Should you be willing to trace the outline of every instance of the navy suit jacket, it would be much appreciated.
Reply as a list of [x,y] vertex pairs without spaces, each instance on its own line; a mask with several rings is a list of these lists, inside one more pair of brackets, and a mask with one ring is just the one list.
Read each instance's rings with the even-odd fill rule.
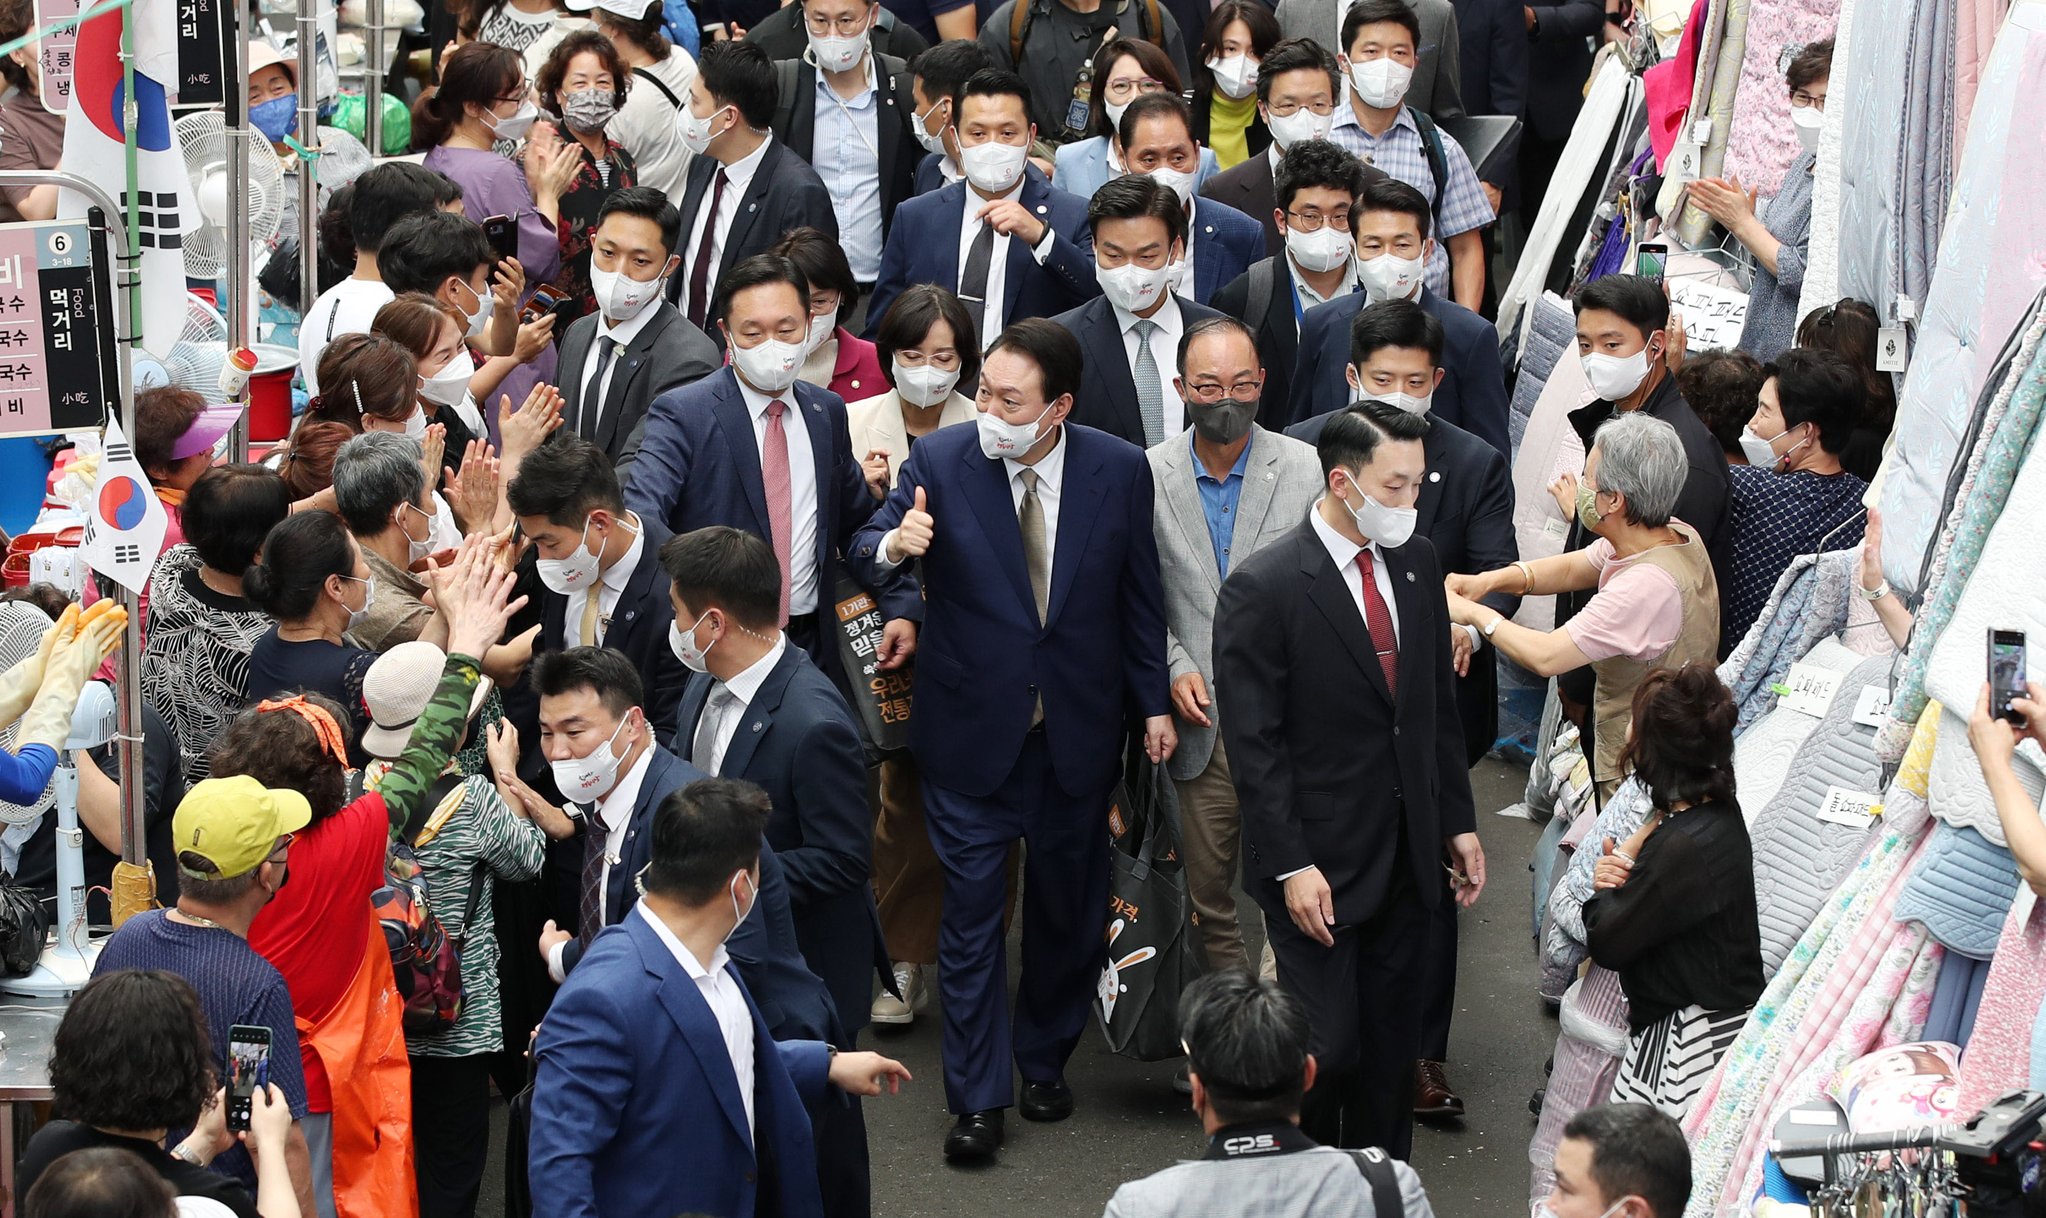
[[[670,581],[658,553],[671,534],[659,519],[641,515],[644,536],[639,559],[617,601],[604,634],[604,646],[624,654],[643,678],[645,695],[643,709],[659,740],[672,748],[675,737],[676,710],[689,674],[668,644],[668,627],[674,617],[669,595]],[[569,596],[549,590],[540,592],[541,631],[534,652],[563,650],[580,645],[580,620],[571,628],[566,619]],[[535,724],[532,740],[539,740]]]
[[[718,277],[746,258],[766,251],[792,228],[814,226],[835,239],[839,231],[829,192],[814,169],[779,139],[772,140],[738,204],[716,268]],[[682,198],[677,201],[681,216],[682,263],[668,283],[668,299],[688,314],[687,294],[698,250],[688,247],[698,211],[708,204],[713,177],[721,164],[709,156],[691,157]],[[712,321],[722,313],[714,278],[709,284],[712,295],[705,330],[721,350],[727,344],[721,328]]]
[[[1111,434],[1142,448],[1146,442],[1131,369],[1116,311],[1105,297],[1099,297],[1052,319],[1079,339],[1083,353],[1080,384],[1069,419],[1073,422]],[[1182,297],[1177,300],[1184,327],[1196,322],[1220,314]],[[1161,393],[1174,394],[1171,381],[1175,369],[1161,364],[1159,371]]]
[[[714,525],[738,527],[770,540],[772,535],[753,423],[732,368],[728,367],[703,380],[662,395],[651,405],[639,455],[629,472],[624,492],[627,506],[644,518],[663,522],[675,535]],[[837,554],[849,550],[853,533],[874,512],[875,504],[851,449],[845,404],[837,395],[800,381],[788,392],[810,437],[820,518],[817,534],[820,611],[830,609]],[[888,618],[922,619],[922,602],[913,580],[902,572],[862,579]],[[836,678],[838,665],[835,639],[821,629],[823,664]]]
[[921,196],[940,189],[947,184],[942,167],[944,158],[942,153],[926,152],[917,165],[911,193],[912,197]]
[[1191,296],[1195,302],[1206,306],[1217,292],[1246,271],[1251,264],[1266,256],[1263,228],[1256,220],[1228,205],[1197,196],[1190,221],[1194,274]]
[[785,1218],[823,1218],[811,1119],[804,1097],[820,1102],[828,1092],[829,1048],[819,1039],[778,1041],[741,977],[753,1031],[754,1112],[751,1130],[720,1026],[696,983],[643,916],[603,931],[559,993],[540,1028],[536,1048],[528,1174],[534,1214],[554,1218],[637,1218],[657,1214],[781,1215]]
[[944,428],[917,441],[888,499],[856,537],[851,556],[856,569],[878,574],[880,541],[900,522],[920,486],[936,523],[933,547],[918,561],[929,605],[917,657],[918,683],[910,746],[928,780],[975,798],[998,789],[1015,765],[1040,696],[1054,779],[1076,800],[1111,791],[1121,769],[1125,715],[1156,716],[1170,712],[1162,582],[1153,528],[1155,499],[1151,470],[1142,450],[1102,432],[1067,422],[1061,442],[1066,446],[1046,624],[1037,620],[1006,463],[983,456],[973,427]]
[[[721,762],[719,777],[748,780],[767,792],[772,810],[765,834],[786,876],[796,938],[811,972],[826,980],[843,1029],[855,1032],[867,1023],[875,968],[886,974],[889,963],[872,896],[872,816],[866,797],[866,760],[858,729],[844,698],[801,648],[789,644],[748,704]],[[681,703],[680,738],[692,743],[715,680],[706,673],[693,676]]]
[[1210,302],[1213,309],[1237,318],[1253,330],[1265,379],[1257,421],[1269,430],[1283,430],[1291,420],[1290,395],[1291,374],[1297,361],[1300,327],[1291,261],[1280,254],[1269,259],[1273,264],[1272,290],[1268,299],[1251,300],[1249,271],[1226,285]]
[[[1432,399],[1431,417],[1446,420],[1489,443],[1510,462],[1512,458],[1508,421],[1511,407],[1498,354],[1497,330],[1478,315],[1424,287],[1418,304],[1444,326],[1445,340],[1441,365],[1445,374]],[[1349,328],[1367,301],[1364,293],[1353,293],[1308,310],[1301,325],[1298,360],[1291,383],[1292,421],[1297,422],[1344,408],[1356,399],[1345,375],[1349,360]]]
[[[1005,266],[1003,316],[1008,322],[1033,317],[1051,317],[1099,294],[1092,258],[1086,201],[1057,189],[1035,166],[1027,166],[1019,202],[1053,229],[1053,243],[1041,267],[1021,239],[1010,239]],[[872,338],[889,306],[905,287],[919,283],[933,283],[956,292],[960,273],[959,236],[970,189],[964,179],[904,201],[884,247],[881,265],[867,314],[866,336]],[[977,195],[972,198],[976,208],[984,204]]]

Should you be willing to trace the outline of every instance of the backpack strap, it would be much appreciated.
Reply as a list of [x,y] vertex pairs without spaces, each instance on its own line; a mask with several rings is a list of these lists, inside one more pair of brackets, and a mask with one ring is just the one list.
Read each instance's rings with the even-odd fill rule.
[[771,128],[784,141],[794,119],[799,68],[804,66],[800,60],[777,60],[774,65],[777,94],[776,108]]
[[1423,141],[1424,149],[1435,188],[1431,209],[1432,216],[1431,233],[1453,273],[1453,256],[1440,231],[1442,210],[1448,179],[1447,161],[1440,131],[1430,116],[1409,106],[1408,111],[1412,116]]
[[[1166,42],[1163,26],[1162,11],[1158,0],[1142,0],[1140,32],[1145,39],[1152,42],[1163,50]],[[1142,32],[1144,26],[1148,26],[1148,32]]]
[[471,870],[470,884],[459,935],[449,935],[450,939],[458,950],[464,946],[473,927],[480,900],[480,894],[487,877],[487,864],[480,858]]
[[1246,311],[1251,316],[1243,320],[1255,329],[1269,313],[1273,302],[1277,282],[1275,258],[1267,257],[1251,264],[1247,271]]
[[413,844],[415,849],[422,848],[442,831],[462,805],[467,796],[466,777],[458,771],[441,775],[429,789],[424,804],[432,809]]
[[636,66],[632,71],[636,77],[650,85],[667,98],[673,108],[679,112],[683,109],[684,103],[670,87],[657,76],[644,68]]
[[1011,0],[1012,9],[1009,26],[1009,37],[1010,53],[1012,65],[1020,64],[1022,47],[1026,37],[1031,15],[1030,10],[1036,0]]
[[1368,1147],[1349,1152],[1360,1175],[1364,1177],[1371,1191],[1375,1218],[1399,1218],[1405,1212],[1398,1179],[1390,1158],[1382,1149]]

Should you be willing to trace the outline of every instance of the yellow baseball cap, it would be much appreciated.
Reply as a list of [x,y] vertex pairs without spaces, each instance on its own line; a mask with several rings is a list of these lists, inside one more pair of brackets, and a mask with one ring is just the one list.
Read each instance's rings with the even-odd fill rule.
[[211,873],[180,865],[178,870],[199,879],[232,878],[253,871],[275,850],[278,838],[305,828],[311,820],[310,802],[296,790],[267,788],[251,776],[207,779],[191,787],[173,815],[173,847],[180,856],[189,851],[214,865]]

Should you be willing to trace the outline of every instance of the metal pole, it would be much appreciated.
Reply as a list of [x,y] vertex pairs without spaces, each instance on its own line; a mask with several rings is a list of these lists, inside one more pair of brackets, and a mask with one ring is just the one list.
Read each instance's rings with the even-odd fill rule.
[[301,279],[300,298],[306,310],[318,296],[317,254],[318,206],[317,184],[318,156],[321,150],[318,132],[318,84],[316,51],[319,7],[332,0],[300,0],[296,24],[299,92],[298,142],[312,155],[302,159],[298,169]]
[[387,70],[385,55],[384,0],[365,0],[365,142],[372,161],[383,156],[381,144],[381,99],[383,95],[384,75]]
[[[229,352],[241,349],[250,345],[249,320],[253,274],[251,268],[249,225],[249,190],[252,135],[248,118],[248,76],[241,66],[250,62],[250,26],[247,0],[235,0],[228,10],[235,32],[228,45],[235,49],[235,61],[226,67],[232,83],[226,94],[227,171],[229,184],[229,213],[227,217],[226,308]],[[229,442],[231,459],[237,463],[248,460],[248,432],[245,412],[232,427]],[[246,384],[231,400],[246,405],[248,394]],[[311,217],[301,217],[301,230],[310,227]],[[266,146],[262,155],[272,155]]]

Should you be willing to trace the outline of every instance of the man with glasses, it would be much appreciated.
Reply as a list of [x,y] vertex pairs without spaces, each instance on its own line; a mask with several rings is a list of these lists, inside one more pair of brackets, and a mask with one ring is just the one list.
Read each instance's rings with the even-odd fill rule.
[[[900,3],[879,9],[865,34],[874,53],[911,62],[942,37],[972,37],[973,27],[969,21],[963,32],[957,32],[960,12],[970,19],[974,11],[969,1],[964,8],[949,11],[938,18],[938,25],[950,25],[955,32],[938,35],[916,10],[920,5],[905,7]],[[757,45],[775,62],[805,59],[810,48],[807,15],[803,3],[788,3],[746,28],[742,40]],[[937,6],[960,3],[964,0],[934,0]]]
[[[1342,78],[1334,55],[1313,39],[1297,38],[1278,42],[1259,64],[1257,89],[1259,116],[1274,138],[1267,151],[1213,177],[1200,188],[1200,194],[1259,220],[1265,229],[1266,253],[1275,257],[1285,251],[1285,237],[1276,219],[1275,175],[1284,153],[1299,141],[1327,138],[1334,118],[1336,99],[1341,96]],[[1361,166],[1365,183],[1381,180],[1387,175],[1372,166]]]
[[1253,329],[1267,380],[1259,422],[1276,429],[1290,422],[1288,395],[1302,321],[1308,310],[1359,290],[1351,233],[1351,212],[1365,185],[1364,166],[1355,157],[1325,139],[1295,141],[1281,161],[1274,181],[1275,201],[1271,219],[1283,235],[1283,252],[1259,261],[1217,293],[1210,304]]
[[1212,317],[1192,323],[1178,344],[1175,392],[1183,400],[1188,427],[1147,452],[1156,493],[1153,519],[1163,583],[1172,704],[1181,742],[1167,766],[1177,788],[1182,835],[1180,853],[1210,970],[1241,969],[1247,964],[1233,893],[1241,843],[1238,804],[1218,727],[1220,711],[1211,654],[1214,617],[1221,585],[1235,564],[1298,527],[1320,491],[1320,470],[1315,449],[1257,424],[1260,396],[1270,388],[1257,339],[1246,324],[1232,317]]
[[1055,144],[1083,139],[1091,131],[1089,98],[1093,77],[1093,56],[1097,48],[1114,37],[1146,40],[1164,50],[1181,81],[1190,79],[1184,33],[1170,8],[1155,0],[1006,0],[990,14],[980,30],[979,40],[991,54],[992,66],[1021,73],[1028,87],[1030,115],[1042,137]]

